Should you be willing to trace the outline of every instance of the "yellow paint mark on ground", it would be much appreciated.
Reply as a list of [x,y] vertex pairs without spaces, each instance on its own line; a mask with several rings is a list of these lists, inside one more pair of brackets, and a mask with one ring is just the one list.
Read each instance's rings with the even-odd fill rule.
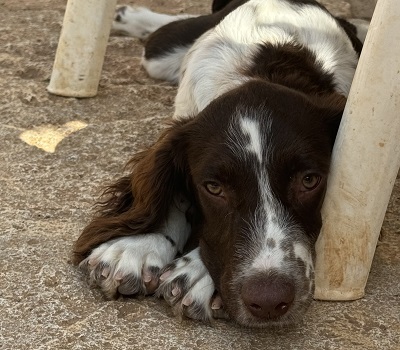
[[30,130],[27,130],[20,134],[20,139],[30,145],[41,149],[45,151],[50,153],[54,153],[57,146],[62,140],[71,134],[86,127],[87,125],[86,123],[79,121],[71,121],[61,126],[47,125],[39,126],[34,128]]

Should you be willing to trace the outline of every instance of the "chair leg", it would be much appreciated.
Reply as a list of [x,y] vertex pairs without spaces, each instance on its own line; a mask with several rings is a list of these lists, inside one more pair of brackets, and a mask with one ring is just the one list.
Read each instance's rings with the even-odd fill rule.
[[105,53],[117,0],[69,0],[67,5],[51,78],[49,85],[46,89],[51,93],[64,96],[77,97],[91,97],[96,95]]
[[316,280],[315,298],[325,300],[353,300],[363,297],[366,284],[377,242],[387,206],[400,165],[400,7],[397,0],[379,0],[377,4],[356,73],[335,144],[327,192],[322,211],[324,225],[317,243]]

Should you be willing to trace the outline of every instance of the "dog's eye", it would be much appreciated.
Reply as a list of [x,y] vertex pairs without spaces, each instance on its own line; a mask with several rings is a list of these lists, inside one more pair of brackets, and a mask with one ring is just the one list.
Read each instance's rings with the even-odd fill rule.
[[319,184],[321,180],[321,176],[320,176],[317,174],[308,174],[303,177],[302,182],[303,185],[306,190],[312,190],[316,188]]
[[215,196],[218,196],[222,194],[222,188],[218,183],[214,182],[207,182],[205,185],[206,190],[211,194]]

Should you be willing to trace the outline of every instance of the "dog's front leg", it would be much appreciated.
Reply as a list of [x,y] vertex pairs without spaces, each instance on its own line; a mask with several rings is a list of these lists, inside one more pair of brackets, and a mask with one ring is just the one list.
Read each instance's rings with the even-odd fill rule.
[[93,250],[88,257],[80,263],[80,267],[89,272],[91,282],[100,287],[107,297],[114,298],[120,295],[152,294],[158,288],[160,271],[176,257],[177,253],[181,253],[192,229],[186,219],[186,212],[190,204],[185,199],[181,199],[172,205],[166,222],[159,232],[116,238],[102,244]]

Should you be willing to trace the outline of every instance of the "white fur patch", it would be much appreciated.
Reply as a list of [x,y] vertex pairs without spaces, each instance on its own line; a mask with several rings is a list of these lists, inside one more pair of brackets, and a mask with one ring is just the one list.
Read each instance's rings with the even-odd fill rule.
[[256,155],[257,158],[260,164],[262,163],[262,155],[263,153],[262,140],[259,123],[256,121],[245,117],[240,119],[240,126],[242,130],[243,134],[247,135],[250,140],[249,144],[246,146],[246,150]]
[[[254,219],[254,236],[253,245],[257,248],[257,253],[256,257],[252,263],[250,268],[260,271],[267,272],[274,269],[285,272],[285,266],[284,259],[286,255],[282,248],[282,243],[289,238],[285,233],[287,226],[287,219],[280,208],[276,200],[271,200],[272,196],[268,187],[262,190],[263,202],[261,206],[260,206]],[[274,245],[272,248],[268,243],[269,239],[274,241]],[[265,184],[265,180],[261,183]]]
[[[246,161],[249,154],[253,154],[257,157],[259,166],[263,162],[268,162],[270,153],[269,150],[269,145],[263,142],[263,135],[268,135],[271,129],[271,125],[272,121],[269,117],[268,113],[266,113],[262,125],[251,117],[258,112],[246,108],[246,110],[237,110],[235,116],[233,117],[226,134],[227,140],[227,145],[239,160]],[[255,170],[257,173],[258,169],[258,165]]]

